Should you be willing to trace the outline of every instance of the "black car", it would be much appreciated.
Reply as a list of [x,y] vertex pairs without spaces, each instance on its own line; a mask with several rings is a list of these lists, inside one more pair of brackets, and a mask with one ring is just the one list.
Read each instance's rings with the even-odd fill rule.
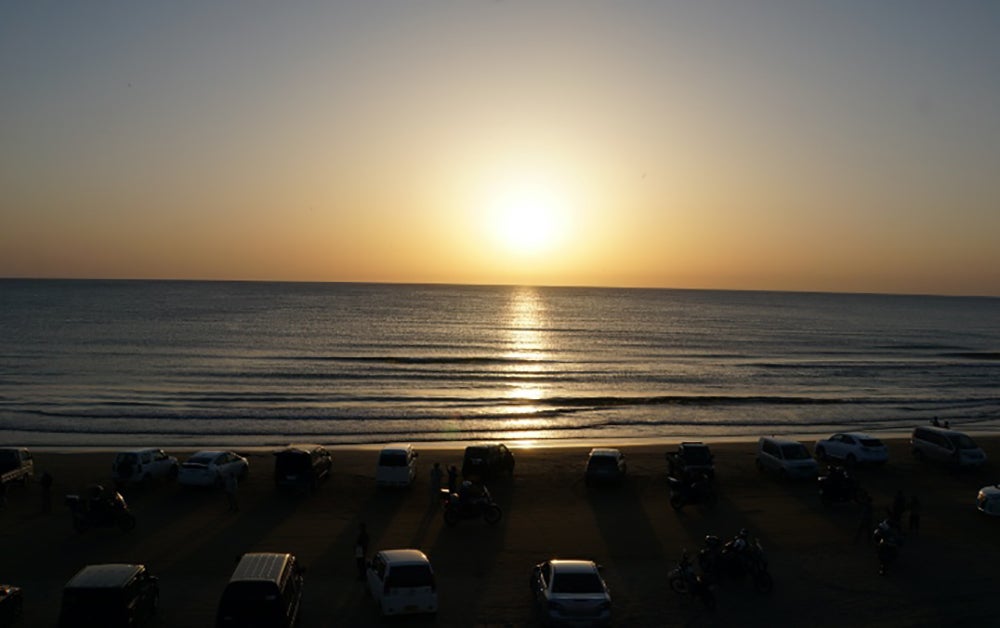
[[144,565],[132,564],[101,564],[86,566],[67,582],[63,590],[58,627],[91,628],[135,627],[142,624],[156,611],[159,598],[158,580],[148,572]]
[[714,463],[714,456],[707,445],[701,442],[683,442],[678,445],[676,452],[666,454],[670,476],[679,479],[690,478],[696,475],[703,475],[709,479],[713,479],[715,474]]
[[512,452],[503,444],[485,444],[466,447],[462,468],[462,474],[463,478],[485,481],[497,477],[502,474],[513,475],[515,461]]
[[332,457],[328,450],[321,446],[310,444],[293,444],[275,453],[274,479],[277,488],[295,489],[309,491],[315,490],[320,482],[330,475],[332,468]]

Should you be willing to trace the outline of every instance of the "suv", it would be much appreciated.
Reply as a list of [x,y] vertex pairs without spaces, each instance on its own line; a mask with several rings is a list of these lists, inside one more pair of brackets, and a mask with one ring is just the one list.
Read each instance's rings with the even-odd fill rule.
[[911,436],[911,445],[914,456],[919,460],[927,460],[946,463],[960,468],[967,467],[977,468],[986,463],[987,456],[968,435],[958,431],[931,426],[915,427]]
[[380,607],[383,616],[402,614],[429,613],[437,613],[438,601],[434,573],[429,560],[423,552],[415,549],[380,550],[367,565],[366,575],[369,592]]
[[159,593],[158,579],[150,574],[144,565],[130,564],[100,564],[86,566],[70,579],[64,587],[58,625],[62,627],[133,627],[141,624],[154,613],[158,605]]
[[815,479],[818,474],[818,465],[806,447],[798,441],[783,439],[775,437],[760,437],[757,451],[756,464],[759,470],[777,473],[782,478],[806,478]]
[[118,452],[112,464],[112,478],[118,489],[128,485],[139,485],[148,486],[153,480],[172,479],[176,478],[179,468],[178,461],[175,457],[169,456],[161,449],[153,448],[143,448]]
[[7,483],[16,480],[26,485],[33,477],[34,473],[34,464],[32,455],[28,449],[24,448],[0,448],[0,483]]
[[242,556],[225,589],[219,604],[215,624],[217,628],[246,626],[288,628],[296,624],[299,616],[304,569],[299,566],[294,555],[289,553],[247,553]]
[[693,442],[683,442],[678,445],[676,452],[667,452],[666,457],[668,464],[668,472],[670,477],[681,478],[692,477],[698,475],[703,475],[709,479],[713,479],[715,474],[714,463],[714,456],[706,443]]
[[608,448],[594,448],[589,452],[585,473],[585,482],[588,486],[599,482],[616,483],[624,481],[627,469],[624,456],[618,449]]
[[275,457],[274,476],[275,483],[277,488],[288,488],[309,491],[314,491],[318,486],[319,482],[329,477],[332,469],[332,458],[329,452],[322,446],[309,444],[294,444],[274,453]]
[[482,481],[489,480],[503,473],[512,477],[515,463],[512,452],[503,444],[472,445],[465,449],[462,468],[462,477]]
[[416,476],[416,461],[418,454],[410,444],[394,444],[384,446],[380,452],[376,469],[376,485],[382,487],[410,487]]

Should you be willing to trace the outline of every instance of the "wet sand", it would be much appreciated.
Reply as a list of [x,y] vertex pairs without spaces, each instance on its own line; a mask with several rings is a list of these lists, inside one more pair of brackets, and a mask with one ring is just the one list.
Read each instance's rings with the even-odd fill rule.
[[[185,490],[171,483],[125,492],[139,523],[133,532],[97,528],[82,535],[74,533],[61,496],[91,482],[108,482],[112,455],[105,453],[36,453],[36,475],[47,469],[55,479],[52,514],[41,514],[39,485],[9,488],[7,509],[0,511],[0,581],[25,587],[25,626],[52,626],[56,621],[62,585],[83,565],[104,562],[142,562],[160,577],[161,607],[151,626],[212,626],[217,601],[241,553],[248,551],[291,551],[307,566],[301,626],[366,626],[380,623],[374,604],[355,579],[353,549],[359,523],[368,523],[372,549],[416,547],[429,554],[437,574],[440,608],[437,617],[402,620],[407,625],[466,626],[539,626],[527,585],[531,565],[548,557],[591,558],[602,564],[613,596],[616,626],[813,625],[887,626],[996,625],[1000,618],[993,599],[1000,588],[1000,520],[983,516],[973,508],[978,487],[998,481],[994,461],[980,471],[959,473],[913,461],[905,440],[891,440],[891,461],[885,468],[858,470],[863,487],[874,496],[876,518],[885,512],[898,488],[922,501],[921,530],[907,537],[898,562],[886,577],[879,576],[874,551],[865,541],[853,543],[861,511],[853,503],[823,507],[812,482],[788,483],[756,472],[753,442],[714,443],[720,500],[713,510],[691,505],[676,513],[669,505],[664,454],[673,444],[624,447],[630,477],[622,487],[586,488],[581,475],[588,447],[514,449],[518,464],[513,478],[489,486],[505,513],[499,525],[467,520],[454,528],[444,526],[438,501],[430,496],[428,472],[433,462],[461,465],[461,449],[422,449],[417,485],[402,491],[379,491],[374,484],[375,449],[334,449],[334,475],[312,496],[293,497],[274,491],[272,456],[265,452],[250,452],[251,475],[239,488],[240,512],[229,513],[224,494],[213,490]],[[670,592],[665,579],[683,549],[697,550],[705,533],[729,537],[745,526],[762,539],[776,586],[771,595],[756,594],[748,583],[726,582],[717,589],[718,609],[710,614],[696,601]],[[1000,458],[1000,438],[977,438],[992,459]]]

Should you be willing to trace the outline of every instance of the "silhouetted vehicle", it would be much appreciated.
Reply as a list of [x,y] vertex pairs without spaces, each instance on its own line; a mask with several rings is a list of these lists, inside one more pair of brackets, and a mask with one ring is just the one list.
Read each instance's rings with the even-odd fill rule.
[[423,552],[415,549],[379,550],[367,565],[366,576],[369,593],[378,605],[383,616],[406,614],[435,614],[438,609],[438,599],[435,576],[431,563]]
[[676,511],[689,504],[703,504],[710,507],[714,507],[717,501],[717,496],[711,481],[703,474],[696,474],[692,473],[684,475],[683,479],[675,477],[667,477],[670,489],[670,504]]
[[543,619],[547,625],[606,626],[611,623],[612,603],[610,591],[601,575],[599,566],[589,560],[552,559],[535,565],[529,581],[529,585]]
[[34,472],[34,464],[32,455],[28,449],[24,448],[0,448],[0,483],[6,483],[16,481],[25,484],[33,478]]
[[277,488],[310,491],[315,491],[321,481],[329,477],[332,469],[332,458],[328,450],[321,446],[309,444],[293,444],[275,453],[274,479]]
[[23,616],[23,593],[21,588],[12,585],[0,584],[0,626],[12,626]]
[[626,476],[627,468],[624,456],[620,450],[612,448],[595,448],[590,451],[585,471],[585,482],[588,486],[600,483],[611,484],[617,484],[623,482]]
[[232,451],[201,451],[192,455],[181,465],[177,478],[178,483],[183,486],[200,486],[220,488],[224,486],[226,478],[233,475],[242,480],[248,476],[249,464],[246,458]]
[[818,465],[806,447],[801,442],[775,437],[761,437],[758,442],[756,465],[759,470],[773,472],[783,479],[814,479],[818,474]]
[[475,445],[467,447],[464,454],[462,469],[462,477],[482,481],[487,481],[503,474],[512,476],[515,464],[514,457],[510,450],[503,444],[486,444],[482,445]]
[[865,495],[857,479],[845,468],[838,466],[829,466],[825,475],[819,477],[817,481],[821,500],[824,505],[830,505],[835,503],[852,502],[860,501]]
[[477,485],[465,480],[456,492],[452,492],[445,488],[441,490],[444,512],[444,522],[450,526],[455,526],[462,520],[482,517],[489,524],[496,524],[502,518],[502,510],[493,500],[487,488],[481,485]]
[[716,606],[716,600],[709,581],[704,575],[697,574],[686,550],[684,550],[678,564],[668,575],[668,583],[672,591],[681,594],[686,594],[700,599],[708,610],[714,610]]
[[872,436],[858,432],[835,433],[828,438],[817,441],[814,449],[816,458],[823,461],[834,460],[843,461],[847,466],[852,467],[856,464],[884,465],[888,460],[888,449],[881,440]]
[[688,475],[703,474],[710,480],[714,479],[715,474],[714,461],[714,456],[711,452],[709,446],[701,442],[687,441],[679,444],[675,452],[667,452],[665,456],[668,464],[668,475],[677,478],[682,478]]
[[60,628],[130,628],[141,625],[157,610],[159,596],[158,579],[150,574],[144,565],[128,564],[101,564],[84,567],[64,585],[58,624]]
[[911,446],[913,454],[918,460],[943,463],[958,468],[980,468],[987,462],[987,455],[968,435],[959,431],[931,426],[922,426],[914,429],[911,435]]
[[741,580],[747,575],[751,576],[755,589],[762,593],[769,593],[773,587],[773,580],[769,573],[767,560],[759,540],[750,538],[748,531],[744,529],[730,541],[723,543],[717,535],[707,535],[704,540],[704,547],[699,551],[698,560],[705,576],[711,583],[720,583],[725,579]]
[[241,557],[222,595],[216,615],[215,628],[289,628],[297,623],[300,611],[304,569],[298,564],[294,555],[289,553],[247,553]]
[[73,521],[73,529],[82,534],[92,527],[118,527],[124,531],[131,531],[135,526],[136,521],[121,494],[116,491],[108,491],[103,486],[94,484],[88,487],[84,496],[74,494],[66,495],[65,502],[71,513]]
[[179,464],[175,457],[167,455],[162,449],[154,448],[143,448],[118,452],[115,457],[112,464],[112,479],[118,488],[130,485],[137,485],[148,486],[155,480],[174,479],[178,476]]

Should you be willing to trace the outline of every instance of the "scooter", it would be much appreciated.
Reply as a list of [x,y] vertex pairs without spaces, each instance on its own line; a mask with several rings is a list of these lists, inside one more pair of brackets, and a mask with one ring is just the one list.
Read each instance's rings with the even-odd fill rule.
[[705,537],[705,544],[698,554],[699,565],[709,581],[713,583],[720,583],[724,579],[742,580],[747,573],[751,576],[755,589],[761,593],[769,593],[773,588],[773,579],[769,573],[767,560],[759,540],[750,538],[744,529],[738,536],[724,544],[718,536],[710,535]]
[[669,476],[668,481],[670,489],[670,504],[675,510],[679,510],[688,504],[704,504],[710,507],[714,507],[717,501],[717,497],[711,482],[705,474],[699,473],[686,477],[680,478]]
[[450,526],[455,526],[462,520],[482,517],[488,524],[493,525],[499,522],[502,517],[502,510],[492,499],[491,495],[485,487],[481,487],[481,494],[475,495],[468,495],[472,488],[464,486],[459,490],[467,494],[452,492],[448,489],[441,489],[441,494],[444,511],[444,522]]
[[692,563],[685,549],[678,564],[668,575],[668,584],[673,591],[679,594],[687,594],[699,598],[707,610],[714,610],[716,606],[716,601],[709,582],[703,575],[696,574]]
[[121,494],[117,492],[107,493],[101,485],[91,485],[87,490],[88,495],[85,499],[79,495],[66,495],[65,502],[70,511],[73,518],[73,527],[77,532],[82,534],[92,527],[118,527],[123,531],[129,531],[134,529],[136,522],[135,517],[130,511]]

